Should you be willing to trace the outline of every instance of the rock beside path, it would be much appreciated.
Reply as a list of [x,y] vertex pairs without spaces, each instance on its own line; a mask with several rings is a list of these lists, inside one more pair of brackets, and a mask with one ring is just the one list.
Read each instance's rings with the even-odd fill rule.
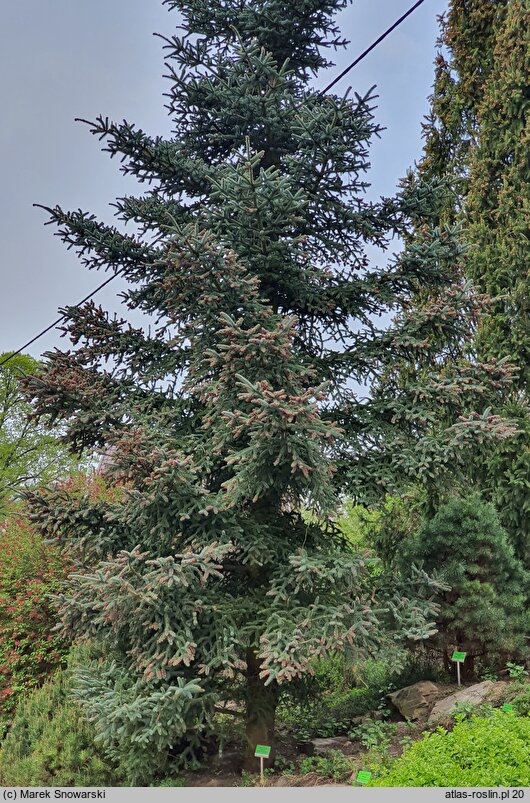
[[491,702],[499,699],[502,695],[506,687],[506,683],[501,681],[495,682],[487,680],[482,682],[462,689],[438,701],[433,707],[428,720],[430,724],[443,717],[450,716],[459,705],[464,704],[469,704],[476,706],[486,702]]

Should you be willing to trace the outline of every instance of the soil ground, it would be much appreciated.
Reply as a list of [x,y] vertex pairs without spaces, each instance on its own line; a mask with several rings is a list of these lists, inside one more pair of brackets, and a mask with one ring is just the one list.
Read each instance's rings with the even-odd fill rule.
[[[284,763],[293,765],[294,769],[289,772],[276,771],[266,776],[264,786],[291,787],[351,785],[366,759],[367,751],[358,741],[346,741],[339,750],[351,760],[351,774],[336,781],[313,772],[299,774],[299,762],[308,755],[303,746],[297,743],[292,733],[285,727],[280,726],[277,735],[277,751]],[[240,772],[240,752],[233,747],[227,746],[225,754],[208,769],[203,768],[184,777],[185,785],[192,787],[208,787],[253,785],[260,785],[258,767],[255,776]],[[399,756],[408,744],[422,739],[426,731],[433,731],[437,725],[428,725],[426,720],[421,720],[415,723],[406,722],[396,709],[389,721],[397,726],[385,753],[394,759]],[[440,687],[439,700],[460,689],[456,684],[448,684]],[[439,723],[448,729],[452,728],[453,722],[451,718]]]

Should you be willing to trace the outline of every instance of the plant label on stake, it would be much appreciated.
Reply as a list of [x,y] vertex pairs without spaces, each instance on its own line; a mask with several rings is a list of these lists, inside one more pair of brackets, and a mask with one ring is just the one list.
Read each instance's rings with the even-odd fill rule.
[[456,663],[457,673],[457,682],[459,687],[461,685],[460,676],[460,664],[464,662],[466,657],[467,653],[464,652],[454,651],[452,655],[451,660]]
[[364,784],[368,782],[370,780],[371,776],[371,772],[363,770],[362,770],[360,771],[359,771],[356,778],[356,782],[359,783]]
[[260,760],[260,771],[261,781],[264,782],[264,759],[269,758],[271,750],[271,746],[261,745],[256,745],[255,752],[255,757],[258,757]]

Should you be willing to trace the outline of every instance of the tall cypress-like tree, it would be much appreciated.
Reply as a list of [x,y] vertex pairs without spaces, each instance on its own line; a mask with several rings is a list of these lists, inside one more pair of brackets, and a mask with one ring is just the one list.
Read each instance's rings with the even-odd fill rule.
[[438,56],[431,114],[427,121],[425,154],[419,169],[424,177],[445,177],[451,188],[441,217],[442,221],[460,221],[468,246],[465,272],[480,292],[486,293],[493,299],[488,314],[483,316],[475,342],[476,351],[482,359],[508,357],[517,369],[517,377],[506,400],[508,414],[519,419],[519,434],[517,439],[494,450],[475,474],[481,477],[482,486],[496,503],[519,555],[530,567],[530,416],[529,412],[530,348],[530,252],[529,205],[530,87],[530,44],[526,33],[530,25],[530,10],[524,0],[453,0],[443,21],[440,43],[444,49]]
[[442,25],[441,45],[446,48],[447,56],[440,54],[437,60],[431,116],[427,120],[425,157],[420,168],[427,174],[451,178],[453,192],[450,217],[460,213],[466,225],[466,237],[471,246],[466,271],[476,285],[494,299],[494,307],[482,323],[477,343],[480,353],[486,356],[509,356],[519,369],[519,385],[528,390],[530,358],[530,338],[528,296],[529,270],[528,192],[529,106],[530,45],[523,33],[530,25],[530,10],[525,0],[454,0]]
[[[453,470],[456,461],[480,440],[510,435],[510,428],[487,408],[508,378],[503,364],[473,365],[461,359],[482,300],[470,293],[461,277],[461,247],[453,230],[434,228],[440,202],[437,182],[412,184],[393,198],[370,204],[364,196],[369,139],[379,131],[372,112],[373,96],[323,97],[309,87],[310,74],[326,66],[325,48],[341,44],[332,16],[345,0],[307,0],[294,4],[232,0],[166,0],[166,5],[182,12],[184,35],[165,39],[170,80],[169,109],[176,128],[171,139],[154,138],[131,125],[98,118],[90,128],[123,163],[122,170],[151,185],[146,195],[117,200],[119,218],[139,225],[138,235],[125,234],[85,213],[48,209],[64,241],[78,250],[88,268],[119,270],[129,283],[124,303],[157,317],[154,335],[110,317],[93,304],[65,310],[74,350],[49,352],[47,373],[26,383],[38,416],[63,421],[71,447],[108,450],[107,479],[122,489],[122,498],[109,503],[73,500],[59,487],[31,496],[35,519],[46,533],[59,536],[80,566],[60,604],[68,633],[102,643],[107,657],[82,672],[79,694],[104,743],[137,783],[173,755],[189,761],[213,727],[217,705],[240,696],[245,702],[249,746],[272,743],[279,686],[310,672],[312,659],[337,650],[363,651],[382,643],[388,630],[419,639],[431,632],[431,589],[396,594],[369,582],[369,556],[352,548],[333,527],[332,515],[342,491],[373,499],[411,476],[435,477]],[[350,381],[370,383],[398,361],[423,365],[422,379],[381,391],[362,401]],[[365,243],[387,248],[392,236],[422,233],[384,267],[369,266]],[[429,287],[436,300],[419,308],[411,303],[421,287]],[[391,327],[379,328],[376,317],[393,309],[397,314]],[[304,522],[302,507],[314,508],[324,526]],[[441,406],[448,412],[443,426],[435,415]]]
[[530,397],[530,194],[529,151],[530,147],[530,40],[521,33],[530,29],[530,8],[525,0],[510,0],[502,22],[498,25],[493,53],[493,67],[486,83],[477,121],[477,142],[470,155],[469,185],[465,205],[466,216],[469,223],[469,238],[472,245],[469,270],[472,280],[495,300],[492,312],[484,321],[479,333],[478,350],[486,356],[507,354],[519,369],[519,387],[524,391],[527,401]]
[[449,177],[453,195],[446,198],[448,202],[444,211],[447,219],[453,220],[466,193],[470,151],[476,141],[479,114],[484,97],[485,86],[493,69],[497,25],[505,14],[509,0],[451,0],[447,13],[440,17],[441,34],[438,43],[440,49],[436,57],[434,87],[431,99],[431,109],[424,126],[426,140],[421,169],[424,176]]

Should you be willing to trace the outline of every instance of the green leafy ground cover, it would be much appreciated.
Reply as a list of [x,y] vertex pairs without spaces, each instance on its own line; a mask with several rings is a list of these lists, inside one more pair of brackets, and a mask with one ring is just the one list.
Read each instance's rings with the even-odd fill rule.
[[379,778],[370,783],[371,786],[426,787],[453,786],[492,786],[517,787],[530,785],[530,717],[519,717],[513,713],[496,710],[488,717],[473,717],[469,720],[461,719],[450,733],[441,727],[418,742],[410,746],[388,771],[382,770]]

